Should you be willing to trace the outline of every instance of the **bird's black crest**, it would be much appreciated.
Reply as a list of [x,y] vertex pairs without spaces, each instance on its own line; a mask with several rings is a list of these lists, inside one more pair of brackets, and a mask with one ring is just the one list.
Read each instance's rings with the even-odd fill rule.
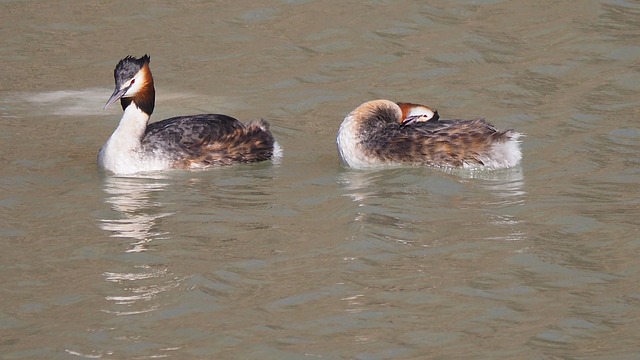
[[136,58],[130,55],[120,60],[116,66],[114,70],[114,78],[116,82],[116,86],[118,87],[135,76],[138,71],[146,64],[150,63],[150,57],[146,54],[139,58]]

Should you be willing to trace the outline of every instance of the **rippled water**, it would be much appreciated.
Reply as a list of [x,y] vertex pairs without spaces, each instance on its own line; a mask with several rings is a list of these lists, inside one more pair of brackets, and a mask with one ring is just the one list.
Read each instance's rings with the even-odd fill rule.
[[[0,90],[1,188],[0,359],[149,359],[375,359],[472,358],[635,359],[640,352],[639,227],[640,133],[638,129],[640,77],[640,4],[630,1],[549,2],[507,1],[366,1],[358,3],[323,1],[107,2],[6,1],[1,3]],[[124,55],[150,53],[158,95],[154,120],[187,113],[222,112],[243,119],[265,117],[285,150],[283,161],[194,172],[177,171],[134,177],[107,177],[95,167],[96,152],[119,121],[120,109],[101,110],[112,90],[112,67]],[[376,98],[423,103],[436,107],[444,117],[485,117],[498,126],[524,132],[522,165],[511,170],[468,172],[418,168],[354,171],[339,167],[334,136],[343,117],[361,102]]]

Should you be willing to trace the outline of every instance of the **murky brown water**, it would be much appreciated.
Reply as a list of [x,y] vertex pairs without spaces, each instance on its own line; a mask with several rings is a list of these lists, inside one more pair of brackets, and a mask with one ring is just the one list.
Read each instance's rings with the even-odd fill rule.
[[[640,4],[629,1],[556,2],[501,1],[372,1],[235,1],[131,2],[4,1],[0,5],[0,127],[2,171],[0,177],[0,295],[0,359],[139,359],[156,358],[195,359],[635,359],[640,352],[640,219],[640,132],[638,128],[640,97]],[[112,89],[112,67],[124,55],[150,53],[158,95],[154,119],[199,112],[222,112],[244,119],[266,117],[285,151],[282,163],[232,167],[201,172],[170,172],[152,177],[117,178],[104,176],[95,166],[96,153],[119,121],[119,108],[101,110]],[[484,116],[500,127],[511,127],[525,133],[523,166],[503,172],[447,173],[427,168],[352,171],[339,167],[334,136],[344,115],[363,101],[375,98],[427,103],[450,117]]]

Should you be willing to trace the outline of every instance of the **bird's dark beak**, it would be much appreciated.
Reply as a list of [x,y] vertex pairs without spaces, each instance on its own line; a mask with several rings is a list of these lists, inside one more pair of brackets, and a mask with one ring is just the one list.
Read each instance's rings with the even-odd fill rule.
[[128,91],[129,87],[125,87],[127,88],[120,89],[116,88],[115,90],[104,106],[103,109],[104,110],[112,104],[123,97],[126,92]]
[[424,115],[419,115],[409,116],[402,121],[401,126],[408,126],[418,122],[437,122],[439,119],[439,115],[437,111],[434,111],[434,115],[430,118],[428,118]]
[[408,126],[415,123],[416,122],[423,116],[421,115],[418,115],[414,116],[410,116],[406,118],[402,121],[401,126]]

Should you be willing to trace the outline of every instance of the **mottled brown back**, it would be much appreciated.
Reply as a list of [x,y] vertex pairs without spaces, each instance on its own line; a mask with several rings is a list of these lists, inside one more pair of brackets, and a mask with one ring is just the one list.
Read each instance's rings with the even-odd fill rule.
[[187,168],[226,165],[239,162],[247,163],[268,160],[273,154],[274,139],[268,128],[268,123],[263,120],[255,121],[245,124],[229,116],[217,114],[204,114],[198,115],[176,117],[149,124],[142,142],[145,151],[156,152],[164,152],[172,156],[175,162],[175,166]]
[[393,123],[386,124],[384,129],[377,131],[369,138],[362,142],[365,150],[387,161],[430,165],[461,166],[468,164],[484,165],[482,159],[486,159],[493,145],[500,142],[506,142],[512,138],[512,130],[498,131],[490,124],[481,119],[474,120],[444,120],[436,122],[421,122],[406,126]]

